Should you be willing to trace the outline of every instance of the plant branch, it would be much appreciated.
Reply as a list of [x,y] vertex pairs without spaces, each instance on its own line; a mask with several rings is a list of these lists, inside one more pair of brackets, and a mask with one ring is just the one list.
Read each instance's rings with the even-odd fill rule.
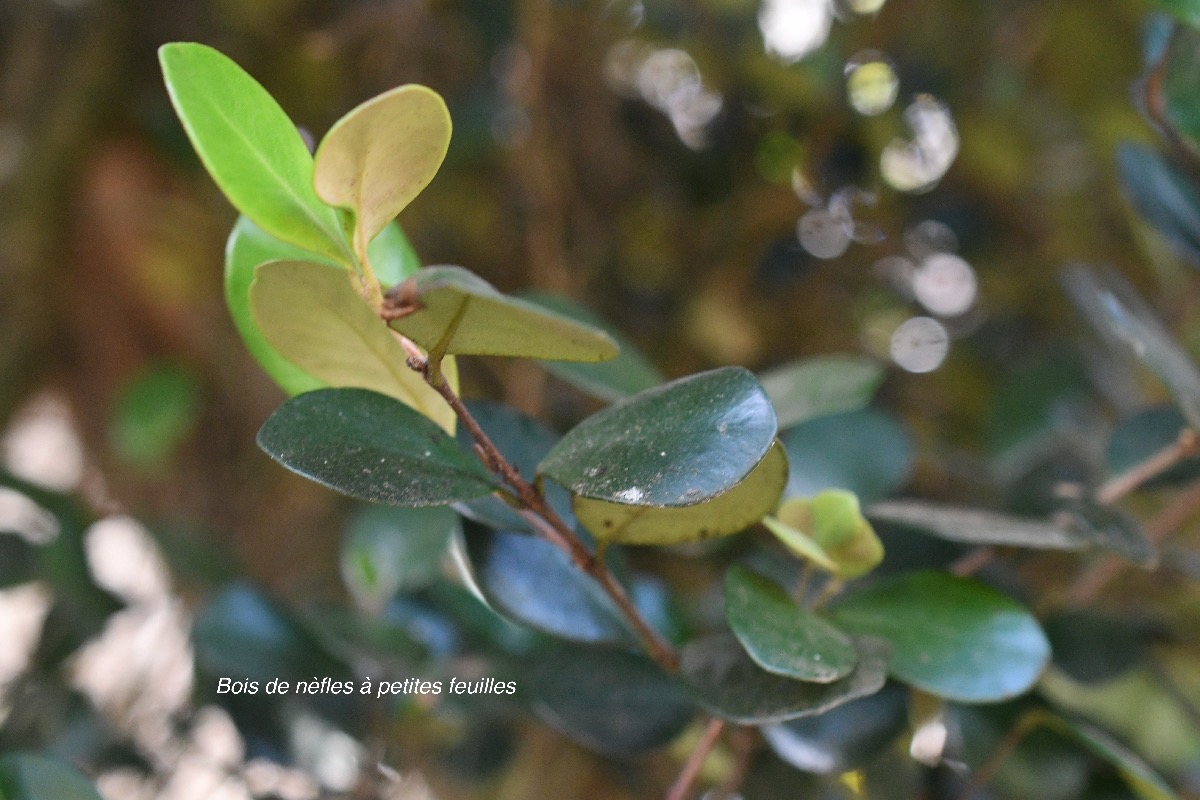
[[666,795],[665,800],[685,800],[690,794],[705,760],[720,736],[725,726],[725,721],[713,718],[707,725],[698,744],[692,751],[687,761]]
[[405,347],[409,355],[407,365],[423,376],[426,381],[449,404],[476,444],[476,453],[487,467],[495,472],[514,493],[520,505],[518,513],[535,528],[541,536],[565,552],[577,568],[596,580],[629,623],[648,655],[666,671],[673,675],[678,669],[678,656],[671,644],[658,633],[643,617],[623,586],[608,568],[603,560],[591,552],[570,527],[550,505],[542,492],[529,483],[498,449],[438,369],[409,342]]
[[1185,459],[1200,453],[1200,434],[1190,428],[1185,428],[1179,434],[1176,441],[1103,484],[1097,491],[1095,497],[1096,501],[1103,505],[1109,505],[1116,502]]

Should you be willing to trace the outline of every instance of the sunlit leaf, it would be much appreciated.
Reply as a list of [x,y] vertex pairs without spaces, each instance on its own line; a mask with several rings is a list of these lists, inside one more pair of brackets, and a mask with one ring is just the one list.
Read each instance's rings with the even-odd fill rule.
[[681,676],[702,706],[713,715],[739,724],[756,725],[775,723],[825,712],[851,700],[877,693],[885,684],[887,668],[887,647],[881,641],[858,637],[854,642],[859,655],[858,664],[849,675],[828,684],[800,681],[767,672],[752,660],[733,635],[716,634],[688,644],[681,652]]
[[278,408],[258,432],[259,446],[286,468],[339,492],[365,500],[406,507],[445,505],[486,495],[500,487],[474,455],[460,447],[455,440],[421,414],[392,398],[362,388],[322,389],[297,396]]
[[726,618],[745,650],[758,665],[769,672],[801,680],[826,683],[842,678],[851,672],[858,660],[858,655],[849,637],[827,621],[799,605],[774,583],[747,569],[735,566],[726,573],[725,586]]
[[761,384],[776,409],[781,430],[823,415],[854,411],[866,406],[884,379],[884,370],[874,359],[837,355],[807,358],[778,367],[760,376]]
[[485,597],[494,608],[516,620],[558,637],[583,642],[634,643],[614,604],[595,581],[577,568],[563,551],[546,540],[525,535],[493,531],[480,526],[468,528],[466,542],[475,578]]
[[353,210],[355,217],[355,250],[361,255],[370,241],[430,182],[444,159],[451,138],[451,118],[441,95],[423,86],[405,84],[364,102],[341,118],[328,132],[317,149],[313,180],[317,194],[328,204]]
[[897,419],[874,408],[815,418],[784,431],[780,437],[787,451],[789,460],[789,480],[785,495],[789,497],[811,497],[826,489],[842,489],[855,493],[865,505],[884,497],[898,489],[907,481],[913,465],[913,447],[911,438]]
[[360,509],[350,521],[341,548],[341,572],[347,587],[362,607],[377,612],[396,592],[413,590],[429,584],[439,575],[441,562],[451,536],[457,527],[457,516],[449,507],[403,508],[371,506]]
[[578,496],[573,499],[574,516],[600,541],[636,545],[667,545],[727,535],[738,532],[760,520],[777,506],[787,478],[787,459],[782,447],[776,443],[748,476],[728,490],[709,499],[689,506],[649,506],[618,503]]
[[[781,505],[777,513],[777,521],[791,531],[780,531],[778,525],[771,528],[786,546],[793,547],[796,543],[796,533],[801,533],[819,549],[821,554],[836,565],[835,573],[846,578],[860,577],[876,567],[883,559],[884,549],[869,522],[863,517],[857,497],[853,493],[842,490],[824,490],[812,498],[793,498]],[[801,547],[795,548],[800,556],[812,558],[819,565],[824,566],[820,558]]]
[[[356,387],[369,389],[395,398],[430,418],[449,432],[455,429],[455,414],[442,397],[406,364],[407,355],[397,339],[355,291],[349,273],[330,269],[316,262],[278,261],[259,265],[250,293],[255,323],[275,350],[289,361],[332,387]],[[457,382],[454,363],[446,363],[443,368],[453,385]]]
[[742,368],[728,367],[686,377],[644,392],[624,402],[597,413],[567,433],[541,463],[539,473],[555,480],[579,496],[612,503],[640,506],[689,506],[723,493],[745,478],[762,460],[773,444],[777,424],[774,412],[755,377]]
[[893,743],[908,726],[907,691],[899,685],[891,683],[875,694],[851,701],[818,715],[801,718],[762,728],[763,737],[776,755],[796,768],[806,772],[828,775],[851,770],[875,758]]
[[88,778],[73,767],[59,760],[38,754],[25,752],[10,752],[0,756],[0,797],[4,800],[101,800],[101,796]]
[[1033,616],[1017,603],[980,582],[938,572],[921,572],[902,575],[849,594],[832,610],[833,621],[849,632],[880,637],[893,645],[889,668],[891,675],[932,694],[965,702],[992,702],[1016,696],[1029,689],[1041,674],[1051,656],[1047,638]]
[[211,47],[195,43],[170,43],[160,48],[159,56],[169,94],[187,134],[208,171],[232,204],[271,236],[347,264],[351,256],[336,211],[318,198],[312,187],[313,160],[296,127],[268,92],[233,61]]
[[597,362],[543,361],[542,365],[551,373],[584,392],[604,401],[616,402],[662,383],[664,379],[660,371],[639,352],[629,340],[590,311],[564,297],[543,292],[529,292],[519,295],[522,299],[593,328],[605,331],[619,347],[619,354],[611,360]]
[[607,334],[520,299],[503,295],[482,279],[461,267],[439,266],[424,268],[388,293],[384,300],[384,313],[390,316],[390,326],[428,350],[453,354],[491,355],[578,361],[602,361],[617,356],[617,346]]
[[635,756],[663,746],[680,733],[695,714],[695,706],[678,683],[644,658],[624,651],[598,647],[565,647],[536,658],[528,687],[532,694],[534,713],[579,744],[602,754],[615,757]]

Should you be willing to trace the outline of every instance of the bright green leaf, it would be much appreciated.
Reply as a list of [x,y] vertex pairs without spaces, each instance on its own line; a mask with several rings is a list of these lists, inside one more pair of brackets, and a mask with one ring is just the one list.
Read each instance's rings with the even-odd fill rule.
[[776,410],[781,431],[816,417],[858,410],[867,405],[883,380],[885,371],[876,361],[867,358],[834,355],[806,358],[774,369],[761,376],[762,385]]
[[[278,261],[259,265],[250,292],[256,325],[277,352],[311,375],[335,387],[361,387],[397,398],[451,432],[455,427],[455,417],[445,400],[406,364],[407,353],[384,323],[374,314],[353,287],[350,273],[330,269],[316,262]],[[456,371],[451,359],[443,367],[451,386],[456,385]]]
[[421,262],[410,241],[398,224],[393,222],[384,227],[382,231],[373,239],[368,247],[368,253],[375,275],[384,287],[389,287],[402,282],[417,272],[421,267]]
[[296,127],[268,92],[255,80],[230,59],[211,47],[195,43],[170,43],[160,48],[159,55],[169,95],[182,123],[203,164],[233,205],[273,237],[347,264],[351,258],[336,211],[319,200],[312,186],[313,161]]
[[617,402],[662,383],[664,378],[657,368],[637,350],[629,340],[590,311],[564,297],[543,292],[530,292],[519,295],[522,299],[593,328],[605,331],[618,344],[619,352],[615,359],[598,362],[546,361],[540,362],[549,372],[584,392],[606,402]]
[[881,637],[893,645],[889,668],[893,676],[932,694],[964,702],[992,702],[1014,697],[1028,690],[1041,674],[1050,657],[1049,644],[1040,626],[1028,611],[1009,598],[979,582],[938,572],[909,573],[868,587],[847,596],[832,612],[833,620],[848,632]]
[[856,639],[854,643],[859,655],[858,664],[849,675],[830,683],[818,683],[794,680],[767,672],[752,660],[733,635],[717,634],[690,643],[681,651],[681,676],[699,702],[713,715],[739,724],[752,725],[770,724],[823,713],[851,700],[874,694],[884,687],[887,669],[887,647],[882,642],[866,638]]
[[514,619],[551,635],[580,642],[601,642],[636,644],[613,602],[593,579],[576,567],[562,550],[546,540],[526,535],[495,531],[479,526],[468,526],[466,543],[476,582],[490,604],[498,611]]
[[462,448],[442,429],[406,405],[384,395],[362,388],[322,389],[295,397],[277,409],[258,432],[259,446],[286,468],[339,492],[365,500],[406,507],[445,505],[486,495],[500,487],[474,455]]
[[331,205],[353,210],[355,217],[354,247],[361,257],[369,242],[430,182],[444,159],[451,138],[451,118],[441,95],[423,86],[405,84],[364,102],[341,118],[328,132],[317,149],[313,179],[316,194]]
[[397,592],[414,590],[429,584],[439,576],[442,558],[458,523],[458,517],[449,507],[405,508],[370,506],[359,510],[350,521],[341,549],[341,572],[348,589],[362,607],[377,613]]
[[572,499],[575,517],[600,541],[635,545],[667,545],[727,535],[738,532],[759,521],[777,506],[787,477],[787,459],[782,447],[776,443],[747,477],[726,491],[700,503],[688,506],[650,506],[617,503],[577,496]]
[[580,745],[605,755],[626,758],[642,754],[665,745],[681,732],[694,715],[695,707],[680,685],[644,658],[624,651],[607,648],[579,646],[559,649],[538,657],[532,666],[531,680],[527,684],[532,696],[532,708],[537,715]]
[[25,752],[9,752],[0,757],[0,797],[4,800],[101,800],[101,796],[88,778],[71,766],[61,761],[38,754]]
[[430,351],[457,354],[490,355],[578,361],[602,361],[617,356],[617,346],[607,334],[525,301],[502,294],[481,278],[460,267],[440,266],[422,269],[407,281],[392,289],[384,299],[384,314],[391,316],[389,326]]
[[760,464],[773,443],[777,424],[774,411],[754,376],[742,368],[727,367],[683,378],[649,390],[594,415],[567,433],[539,465],[539,474],[550,477],[579,496],[617,504],[637,506],[691,506],[730,490]]
[[[836,574],[845,578],[860,577],[873,569],[882,561],[884,554],[883,547],[870,524],[862,515],[858,499],[853,493],[842,490],[825,490],[810,499],[794,498],[785,502],[777,513],[778,521],[792,531],[804,533],[836,567]],[[779,537],[788,545],[795,537]],[[800,552],[801,556],[810,557],[808,552]]]
[[726,617],[734,633],[755,663],[769,672],[799,680],[828,683],[848,675],[857,663],[858,655],[850,638],[827,621],[797,604],[777,585],[762,576],[736,565],[725,574],[725,601]]
[[819,567],[837,575],[839,569],[838,564],[807,533],[790,525],[775,517],[767,516],[762,521],[765,527],[790,551],[799,558],[806,559]]

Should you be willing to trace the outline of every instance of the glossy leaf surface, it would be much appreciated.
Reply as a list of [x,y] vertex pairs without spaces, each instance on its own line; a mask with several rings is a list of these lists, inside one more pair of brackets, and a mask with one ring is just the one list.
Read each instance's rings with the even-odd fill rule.
[[160,48],[159,56],[169,94],[183,126],[207,170],[234,206],[272,236],[345,264],[350,257],[336,211],[319,200],[312,186],[313,160],[296,127],[268,92],[232,60],[211,47],[195,43],[171,43]]
[[756,664],[732,634],[715,634],[689,643],[681,652],[681,676],[702,706],[713,715],[736,723],[752,725],[776,723],[825,712],[851,700],[873,694],[882,688],[886,679],[887,647],[880,641],[861,638],[854,641],[860,659],[854,670],[844,678],[828,683],[819,683],[800,681],[767,672]]
[[101,800],[101,796],[90,780],[77,770],[64,762],[39,754],[27,752],[10,752],[0,756],[0,798],[7,800]]
[[774,411],[754,376],[742,368],[727,367],[686,377],[647,391],[592,416],[566,434],[542,462],[538,470],[580,496],[612,503],[640,506],[689,506],[723,493],[745,478],[761,461],[773,444],[777,424]]
[[[446,430],[454,431],[455,415],[443,398],[426,384],[422,377],[406,365],[406,352],[385,324],[374,314],[353,287],[350,273],[330,269],[312,261],[278,261],[259,265],[250,291],[255,323],[276,351],[312,376],[334,387],[360,387],[394,397],[431,419]],[[453,386],[457,378],[453,363],[446,363],[445,371]]]
[[602,361],[617,356],[617,346],[606,333],[583,325],[528,302],[501,294],[483,279],[460,267],[438,266],[423,269],[384,297],[385,310],[397,316],[389,322],[390,326],[426,349],[452,354],[490,355],[578,361]]
[[762,375],[760,379],[764,389],[776,409],[781,431],[816,417],[858,410],[867,405],[883,380],[885,372],[877,362],[866,358],[833,355],[808,358],[778,367]]
[[593,397],[609,402],[617,402],[661,383],[665,380],[660,371],[625,337],[592,312],[564,297],[543,292],[527,292],[518,296],[522,299],[593,328],[605,331],[619,347],[619,354],[611,360],[597,362],[543,361],[542,365],[552,374]]
[[364,102],[341,118],[327,133],[316,151],[313,181],[317,194],[328,204],[352,210],[355,215],[355,248],[361,254],[367,245],[432,179],[444,159],[451,138],[451,118],[441,95],[423,86],[405,84]]
[[695,706],[680,685],[644,658],[624,651],[605,648],[570,647],[537,658],[533,665],[532,679],[528,684],[533,696],[533,709],[538,716],[579,744],[602,754],[615,757],[635,756],[663,746],[680,733],[695,714]]
[[1026,691],[1037,680],[1049,660],[1050,650],[1045,634],[1031,614],[1014,601],[979,582],[939,572],[920,572],[903,575],[871,586],[847,596],[832,612],[833,621],[849,632],[880,637],[893,645],[889,670],[894,677],[935,695],[965,702],[991,702],[1013,697]]
[[288,469],[341,493],[369,501],[408,507],[445,505],[485,495],[499,488],[494,478],[471,453],[463,449],[439,427],[409,407],[382,394],[359,388],[322,389],[293,398],[276,410],[259,431],[258,442],[261,448]]
[[625,544],[646,545],[669,545],[732,534],[740,531],[760,520],[777,506],[786,481],[787,461],[782,446],[776,444],[746,478],[728,490],[705,501],[689,506],[647,506],[617,503],[577,496],[573,500],[574,515],[598,540]]
[[852,671],[859,658],[850,638],[826,620],[800,606],[773,582],[747,569],[735,566],[725,574],[725,613],[732,630],[752,659],[761,667],[769,672],[799,680],[826,683],[842,678]]
[[442,506],[426,508],[400,508],[381,506],[368,506],[360,509],[351,519],[342,544],[340,561],[343,580],[361,607],[377,612],[397,592],[414,590],[429,584],[439,576],[441,563],[450,539],[458,525],[458,518],[450,508]]
[[476,582],[490,604],[501,613],[553,636],[583,642],[630,643],[630,635],[613,603],[594,580],[574,566],[564,552],[544,539],[514,533],[500,532],[478,526],[467,529],[466,543]]
[[842,489],[855,493],[864,505],[885,497],[897,490],[907,481],[913,465],[913,445],[909,435],[893,416],[873,408],[819,417],[784,431],[780,437],[787,449],[789,460],[789,478],[786,497],[811,497],[826,489]]

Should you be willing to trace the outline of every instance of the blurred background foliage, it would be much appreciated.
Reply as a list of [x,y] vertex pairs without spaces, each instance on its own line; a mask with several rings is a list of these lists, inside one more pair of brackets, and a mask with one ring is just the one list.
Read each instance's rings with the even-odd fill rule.
[[[90,519],[123,513],[143,522],[170,564],[175,589],[232,643],[215,650],[236,653],[265,640],[278,644],[255,668],[297,675],[337,673],[301,644],[321,627],[280,621],[284,606],[352,626],[347,597],[380,594],[342,550],[349,504],[273,465],[254,445],[254,432],[283,397],[246,355],[223,306],[221,264],[234,213],[198,164],[170,107],[154,56],[159,43],[189,39],[217,46],[259,79],[297,122],[318,138],[348,108],[398,83],[426,83],[446,97],[456,126],[446,165],[399,220],[425,264],[464,264],[506,291],[534,289],[567,294],[615,324],[671,378],[728,362],[762,370],[807,354],[865,353],[894,363],[869,419],[881,425],[880,454],[903,464],[871,485],[958,503],[1043,512],[1054,484],[1103,478],[1108,437],[1122,420],[1167,398],[1150,376],[1101,348],[1061,291],[1058,273],[1068,262],[1111,264],[1137,286],[1190,353],[1200,344],[1200,295],[1186,249],[1135,214],[1118,177],[1118,143],[1159,145],[1136,83],[1164,25],[1143,0],[1083,3],[1066,0],[853,0],[791,4],[741,0],[149,0],[0,0],[0,409],[10,487],[29,495],[22,478],[84,498],[87,512],[36,500],[81,540]],[[1200,786],[1196,601],[1200,558],[1194,531],[1184,530],[1155,578],[1127,570],[1094,603],[1093,613],[1122,612],[1133,640],[1191,642],[1101,691],[1066,682],[1055,693],[1115,725],[1170,774]],[[515,727],[504,709],[453,713],[414,734],[395,724],[408,768],[439,783],[439,796],[636,797],[670,779],[680,754],[655,761],[641,777],[607,766],[534,726]],[[465,395],[502,400],[560,429],[596,406],[534,365],[475,359],[463,363]],[[465,600],[444,587],[394,609],[423,653],[459,652],[452,635],[498,637],[511,650],[526,633],[477,618],[479,633],[454,634],[437,620]],[[1045,774],[1074,776],[1056,796],[1119,796],[1075,759],[1046,766],[1061,741],[1008,775],[1009,789]],[[64,690],[22,727],[5,721],[6,746],[63,742],[54,720],[72,719],[77,690]],[[1048,608],[1059,608],[1076,561],[1045,556],[1016,566]],[[35,653],[51,670],[102,626],[112,589],[82,580],[98,619],[73,621],[74,637]],[[279,709],[231,708],[235,721],[258,720],[263,749],[293,720]],[[636,553],[680,588],[703,585],[674,560]],[[835,450],[867,421],[810,429]],[[351,541],[369,549],[378,518],[349,522]],[[991,711],[968,711],[962,726],[1002,731]],[[1161,709],[1161,723],[1122,721],[1129,708]],[[344,707],[327,715],[381,730],[382,723]],[[1155,495],[1133,498],[1132,511],[1150,514],[1162,501]],[[1144,431],[1178,428],[1161,408]],[[267,627],[236,631],[230,619],[252,619]],[[943,563],[949,556],[912,553],[896,557]],[[1135,160],[1126,181],[1152,173]],[[749,782],[771,780],[769,764]]]

